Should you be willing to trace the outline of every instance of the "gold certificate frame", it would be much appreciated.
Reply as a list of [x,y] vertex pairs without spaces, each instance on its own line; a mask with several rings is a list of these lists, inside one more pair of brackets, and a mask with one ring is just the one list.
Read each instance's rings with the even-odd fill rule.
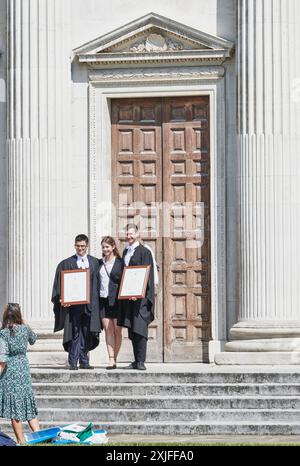
[[145,297],[150,271],[151,265],[145,266],[130,266],[124,267],[119,292],[118,299],[123,300],[132,298],[141,299]]
[[74,270],[65,270],[61,272],[61,306],[71,305],[90,304],[90,273],[89,269],[76,269]]

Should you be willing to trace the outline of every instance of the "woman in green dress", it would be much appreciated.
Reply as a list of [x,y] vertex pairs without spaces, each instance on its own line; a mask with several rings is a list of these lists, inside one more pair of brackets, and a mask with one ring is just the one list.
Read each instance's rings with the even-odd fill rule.
[[3,315],[2,328],[0,331],[0,339],[5,342],[7,349],[6,365],[0,377],[0,417],[10,419],[12,424],[13,429],[19,444],[25,443],[22,425],[22,421],[28,421],[30,427],[32,431],[39,431],[39,422],[37,418],[37,408],[32,389],[31,377],[28,359],[26,355],[28,342],[32,345],[35,343],[37,336],[23,321],[19,304],[13,303],[9,303],[6,307]]

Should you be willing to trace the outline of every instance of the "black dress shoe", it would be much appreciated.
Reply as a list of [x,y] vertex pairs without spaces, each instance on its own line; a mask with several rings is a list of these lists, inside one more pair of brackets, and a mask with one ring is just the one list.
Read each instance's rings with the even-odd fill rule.
[[81,369],[91,369],[89,370],[94,369],[94,367],[88,364],[84,365],[80,364],[79,367]]
[[136,369],[139,370],[146,370],[146,368],[143,362],[137,362],[136,365]]
[[106,370],[113,370],[117,368],[116,364],[111,364],[113,365],[108,365],[106,368]]
[[72,364],[69,368],[69,370],[78,370],[78,367],[76,366],[72,366]]
[[137,368],[137,364],[135,361],[131,363],[127,366],[123,368],[125,369],[135,369]]

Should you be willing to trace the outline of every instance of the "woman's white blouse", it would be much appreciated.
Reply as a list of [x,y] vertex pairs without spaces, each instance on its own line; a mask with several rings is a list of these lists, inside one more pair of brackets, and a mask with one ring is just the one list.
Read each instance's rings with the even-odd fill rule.
[[100,297],[105,298],[107,298],[109,294],[109,280],[108,273],[110,276],[110,274],[115,262],[115,258],[114,257],[113,261],[106,263],[105,261],[106,271],[104,265],[102,265],[99,272],[100,274]]

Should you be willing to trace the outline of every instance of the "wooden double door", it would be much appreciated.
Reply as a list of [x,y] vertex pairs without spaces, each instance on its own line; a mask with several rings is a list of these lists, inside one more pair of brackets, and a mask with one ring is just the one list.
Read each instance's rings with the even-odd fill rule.
[[112,100],[112,177],[115,230],[121,242],[121,249],[125,245],[124,228],[128,222],[139,224],[142,240],[150,246],[154,252],[159,268],[159,284],[156,295],[155,321],[150,325],[147,361],[184,362],[206,362],[208,358],[208,343],[210,339],[211,315],[210,250],[210,153],[209,96],[195,97],[145,98]]

